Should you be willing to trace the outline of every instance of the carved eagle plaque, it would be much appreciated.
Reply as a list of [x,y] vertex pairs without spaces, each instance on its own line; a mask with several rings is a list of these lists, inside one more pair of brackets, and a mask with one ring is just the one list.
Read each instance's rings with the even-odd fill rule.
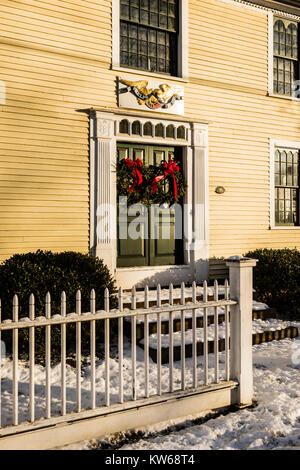
[[153,111],[157,111],[167,113],[183,115],[184,113],[184,87],[171,84],[164,81],[142,80],[130,80],[119,77],[118,84],[119,106],[134,109]]

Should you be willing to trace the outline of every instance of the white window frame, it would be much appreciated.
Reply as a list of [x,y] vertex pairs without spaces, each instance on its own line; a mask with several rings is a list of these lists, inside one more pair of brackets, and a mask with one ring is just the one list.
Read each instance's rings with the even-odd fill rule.
[[274,92],[273,68],[274,66],[274,32],[273,34],[274,17],[273,12],[268,12],[268,94],[273,96]]
[[268,12],[268,96],[279,98],[296,102],[300,102],[300,98],[292,97],[294,96],[282,95],[274,92],[274,82],[273,77],[274,57],[274,16],[278,17],[282,17],[282,19],[290,19],[294,21],[299,21],[299,19],[295,19],[294,17],[290,17],[287,15],[282,16],[279,12],[275,14],[271,11]]
[[[168,76],[168,80],[178,80],[188,82],[188,0],[179,0],[179,26],[178,49],[178,72],[177,76]],[[121,67],[120,64],[120,0],[112,0],[112,69],[115,70],[156,77],[161,77],[160,73],[156,73],[145,71],[138,69],[134,70],[131,68]]]
[[270,229],[275,230],[299,230],[300,226],[277,226],[275,223],[275,170],[275,152],[277,148],[288,148],[300,150],[300,141],[294,141],[280,140],[270,139]]

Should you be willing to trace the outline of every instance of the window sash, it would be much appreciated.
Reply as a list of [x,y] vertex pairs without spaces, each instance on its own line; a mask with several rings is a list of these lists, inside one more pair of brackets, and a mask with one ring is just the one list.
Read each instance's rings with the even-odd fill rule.
[[139,24],[143,24],[150,27],[155,27],[177,33],[178,27],[178,1],[176,0],[120,0],[120,18],[126,21],[130,21]]
[[295,149],[276,149],[274,163],[275,203],[275,224],[278,226],[299,226],[299,196],[300,192],[299,183],[299,151],[295,151]]
[[274,42],[273,45],[273,92],[282,95],[293,96],[294,92],[294,82],[300,79],[300,67],[298,51],[299,33],[298,23],[293,22],[279,18],[274,18],[273,27]]
[[274,77],[273,82],[274,92],[276,93],[293,96],[294,88],[294,81],[298,79],[299,75],[298,68],[298,61],[283,58],[274,56]]
[[[169,16],[165,15],[167,19],[167,27],[161,27],[159,18],[156,25],[151,23],[151,16],[154,2],[145,0],[120,0],[120,65],[131,68],[168,75],[177,75],[178,27],[178,4],[177,0],[162,0],[155,2],[159,9],[162,4],[167,5],[167,15],[170,4],[173,8],[171,17],[173,21],[174,28],[168,28],[169,24]],[[148,12],[149,21],[141,21],[141,11]],[[134,20],[129,16],[133,5],[136,12]],[[157,19],[161,15],[157,11]],[[123,11],[126,6],[126,12]]]
[[[130,29],[125,21],[121,20],[120,49],[120,65],[152,72],[156,72],[171,75],[176,75],[177,68],[176,39],[174,35],[165,31],[160,31],[153,28],[137,25],[134,29]],[[124,26],[127,26],[127,33],[124,34]],[[136,33],[132,32],[136,29]]]

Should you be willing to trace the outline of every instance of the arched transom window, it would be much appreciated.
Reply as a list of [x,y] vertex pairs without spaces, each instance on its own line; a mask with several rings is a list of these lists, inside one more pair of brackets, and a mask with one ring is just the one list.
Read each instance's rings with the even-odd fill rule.
[[174,122],[174,124],[167,121],[159,122],[155,121],[141,120],[128,117],[120,119],[118,123],[117,132],[120,136],[127,136],[133,138],[137,136],[144,137],[154,138],[162,140],[169,140],[167,139],[176,140],[182,140],[186,141],[188,138],[188,134],[187,127],[181,123]]

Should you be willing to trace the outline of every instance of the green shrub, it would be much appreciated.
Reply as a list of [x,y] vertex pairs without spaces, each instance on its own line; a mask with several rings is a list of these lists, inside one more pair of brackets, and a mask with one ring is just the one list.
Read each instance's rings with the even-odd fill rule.
[[267,303],[271,307],[276,308],[280,317],[288,319],[300,319],[300,252],[296,249],[280,249],[276,250],[270,249],[259,249],[247,253],[246,256],[257,259],[258,261],[257,265],[254,269],[254,289],[256,290],[257,300]]
[[[65,290],[67,302],[67,313],[75,312],[77,290],[81,290],[82,306],[82,313],[90,310],[90,290],[95,288],[96,298],[96,309],[102,309],[104,305],[104,289],[108,287],[110,294],[110,302],[111,308],[116,308],[115,283],[103,261],[89,255],[73,252],[52,253],[51,251],[39,251],[15,255],[0,264],[0,296],[2,303],[2,319],[12,318],[12,304],[13,296],[17,294],[19,301],[19,318],[28,316],[29,297],[32,292],[35,297],[35,316],[45,315],[45,296],[49,290],[51,297],[51,315],[59,314],[61,293]],[[55,355],[60,349],[60,327],[52,327],[52,351]],[[36,328],[36,345],[38,354],[44,354],[44,328]],[[20,351],[24,353],[27,349],[28,330],[20,330]],[[75,325],[67,325],[67,340],[70,347],[75,343]],[[89,339],[89,325],[82,322],[86,346]],[[97,322],[97,339],[102,340],[103,327],[102,322]],[[8,336],[6,340],[9,346],[11,341]]]

